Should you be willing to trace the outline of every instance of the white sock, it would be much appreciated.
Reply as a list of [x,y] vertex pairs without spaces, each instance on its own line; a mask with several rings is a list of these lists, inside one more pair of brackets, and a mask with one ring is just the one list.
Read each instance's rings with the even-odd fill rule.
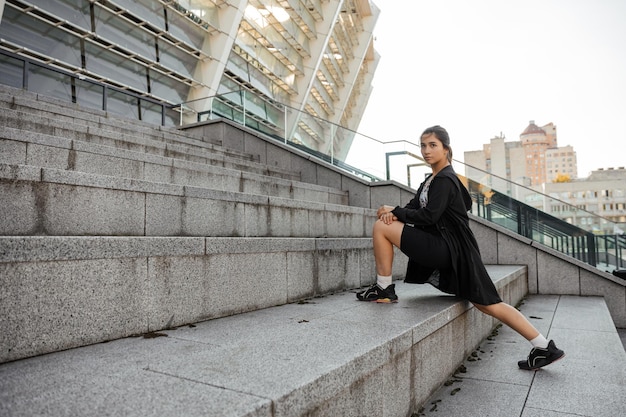
[[385,276],[377,275],[377,284],[380,288],[384,289],[388,287],[388,286],[392,284],[392,276]]
[[533,347],[543,348],[543,349],[547,348],[549,343],[547,339],[541,334],[540,333],[537,337],[531,340],[530,341]]

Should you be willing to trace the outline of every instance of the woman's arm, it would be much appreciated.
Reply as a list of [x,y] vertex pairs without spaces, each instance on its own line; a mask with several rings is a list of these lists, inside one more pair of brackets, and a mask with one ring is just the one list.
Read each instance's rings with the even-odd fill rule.
[[427,205],[423,208],[414,208],[409,205],[402,207],[395,207],[391,212],[401,221],[405,223],[411,223],[417,226],[426,226],[435,224],[448,207],[454,196],[457,190],[451,178],[442,177],[440,178],[434,178],[430,186]]

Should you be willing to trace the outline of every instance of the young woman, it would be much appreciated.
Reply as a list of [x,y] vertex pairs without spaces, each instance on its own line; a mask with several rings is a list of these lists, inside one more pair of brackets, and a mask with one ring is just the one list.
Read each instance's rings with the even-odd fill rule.
[[502,301],[482,262],[477,242],[469,226],[468,212],[472,204],[471,197],[456,175],[451,165],[452,155],[449,136],[446,130],[438,125],[425,130],[421,136],[421,152],[424,159],[431,167],[432,173],[420,186],[415,197],[404,207],[381,206],[377,212],[378,219],[373,227],[373,242],[377,276],[377,283],[365,291],[357,294],[357,300],[384,303],[397,302],[398,298],[392,280],[392,265],[395,245],[409,258],[405,281],[411,283],[429,283],[442,291],[468,300],[479,310],[501,321],[529,340],[533,347],[527,359],[517,363],[521,369],[536,370],[563,357],[565,353],[556,347],[552,340],[548,342],[518,310]]

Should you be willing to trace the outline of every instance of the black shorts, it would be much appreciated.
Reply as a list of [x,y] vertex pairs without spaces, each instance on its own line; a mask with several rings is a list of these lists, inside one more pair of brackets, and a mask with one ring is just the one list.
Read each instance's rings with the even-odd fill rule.
[[451,263],[451,257],[447,245],[441,235],[436,232],[431,232],[405,224],[402,232],[400,250],[412,260],[423,266],[437,269],[449,267]]

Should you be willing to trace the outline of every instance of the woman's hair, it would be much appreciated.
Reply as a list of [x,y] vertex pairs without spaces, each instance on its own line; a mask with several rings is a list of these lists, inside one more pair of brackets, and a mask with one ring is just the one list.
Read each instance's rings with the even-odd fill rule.
[[448,150],[447,158],[448,162],[452,163],[452,149],[450,145],[450,140],[448,132],[442,127],[438,125],[435,125],[424,130],[420,138],[432,134],[434,134],[436,138],[442,142],[444,148]]

